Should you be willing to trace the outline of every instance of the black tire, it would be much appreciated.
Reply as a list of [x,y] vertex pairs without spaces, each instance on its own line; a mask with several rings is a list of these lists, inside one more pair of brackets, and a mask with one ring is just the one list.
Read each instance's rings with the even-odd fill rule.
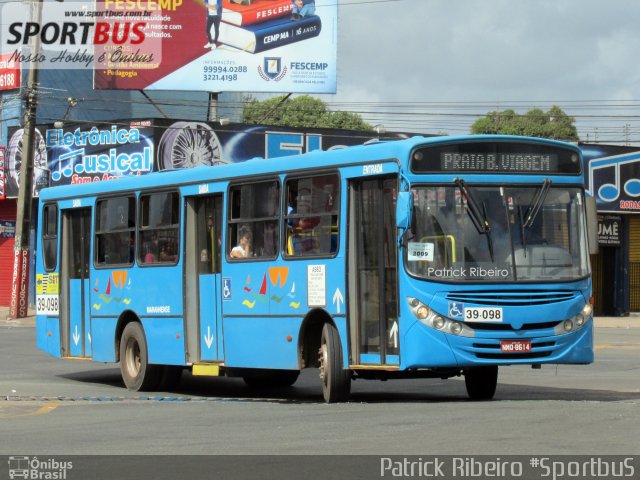
[[465,384],[468,396],[473,400],[491,400],[494,396],[497,387],[498,371],[498,366],[488,366],[486,367],[475,367],[470,369],[465,372]]
[[329,323],[325,323],[322,331],[320,348],[319,353],[319,370],[320,378],[322,383],[323,395],[325,402],[330,403],[346,401],[349,397],[351,382],[351,371],[343,368],[343,355],[339,335],[335,326]]
[[285,388],[295,384],[300,372],[297,370],[256,370],[242,376],[243,380],[249,387],[262,389],[267,388]]
[[162,365],[149,365],[146,340],[143,329],[140,323],[136,322],[130,322],[124,329],[121,337],[120,346],[120,358],[121,374],[126,387],[130,390],[137,391],[144,391],[156,389],[161,379],[162,371]]

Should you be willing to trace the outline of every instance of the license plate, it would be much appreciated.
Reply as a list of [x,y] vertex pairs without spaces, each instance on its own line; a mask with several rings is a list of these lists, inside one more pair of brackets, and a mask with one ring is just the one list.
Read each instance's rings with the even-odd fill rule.
[[470,308],[464,308],[464,317],[465,321],[470,322],[503,322],[503,308],[476,307],[472,307]]
[[531,352],[531,340],[510,340],[508,341],[504,340],[500,342],[501,352],[506,353],[524,353]]

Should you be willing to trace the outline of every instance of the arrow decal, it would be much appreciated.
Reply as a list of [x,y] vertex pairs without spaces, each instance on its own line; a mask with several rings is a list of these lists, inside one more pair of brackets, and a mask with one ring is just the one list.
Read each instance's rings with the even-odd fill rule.
[[210,349],[213,342],[214,338],[211,333],[211,329],[209,325],[207,328],[207,336],[204,337],[205,344],[208,346],[206,347]]

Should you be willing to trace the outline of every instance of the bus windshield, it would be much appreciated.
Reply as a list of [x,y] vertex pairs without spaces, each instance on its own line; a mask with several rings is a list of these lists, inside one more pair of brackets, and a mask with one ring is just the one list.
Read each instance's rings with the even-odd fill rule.
[[580,188],[556,186],[547,181],[539,185],[468,185],[459,180],[455,185],[439,186],[432,185],[413,187],[414,204],[413,227],[407,234],[406,265],[410,274],[431,280],[454,282],[509,282],[522,281],[539,282],[576,280],[589,274],[583,194]]

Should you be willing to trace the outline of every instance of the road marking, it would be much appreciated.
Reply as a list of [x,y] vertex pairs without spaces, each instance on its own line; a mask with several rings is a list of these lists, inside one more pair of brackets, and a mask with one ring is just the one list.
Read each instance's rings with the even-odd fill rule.
[[594,346],[594,350],[613,350],[611,349],[618,350],[635,350],[640,349],[640,344],[636,345],[637,344],[617,343],[604,343],[602,344],[597,344]]
[[11,414],[10,413],[5,415],[0,414],[0,418],[13,418],[33,416],[41,415],[50,413],[59,407],[61,403],[60,401],[50,401],[45,404],[34,411],[28,411],[23,413]]

